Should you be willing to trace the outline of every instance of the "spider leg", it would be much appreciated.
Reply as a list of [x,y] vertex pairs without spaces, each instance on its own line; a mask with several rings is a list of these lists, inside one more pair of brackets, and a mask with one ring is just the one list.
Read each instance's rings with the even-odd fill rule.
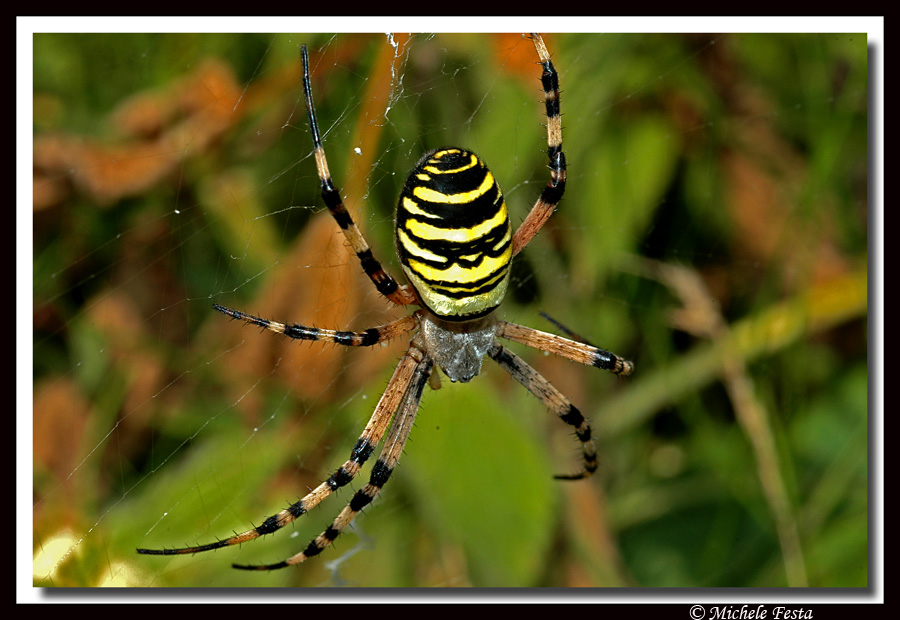
[[618,375],[630,375],[633,371],[633,363],[610,352],[586,343],[573,340],[525,326],[499,320],[496,333],[497,336],[540,350],[552,353],[583,364],[590,365],[606,370]]
[[426,355],[411,346],[408,356],[415,350],[421,359],[415,366],[413,374],[405,383],[395,386],[396,391],[404,387],[405,392],[397,410],[383,448],[371,471],[369,482],[355,494],[349,503],[326,530],[311,541],[304,550],[287,559],[277,563],[265,565],[248,565],[232,564],[234,568],[245,570],[273,570],[295,565],[322,552],[340,535],[358,513],[374,500],[389,478],[399,459],[416,416],[424,387],[432,371],[433,361]]
[[137,549],[137,553],[148,555],[173,555],[192,554],[244,543],[277,531],[307,512],[338,489],[349,483],[357,474],[383,436],[394,413],[408,401],[409,386],[418,382],[424,383],[431,368],[431,360],[426,358],[427,365],[421,360],[422,356],[416,354],[418,350],[411,347],[401,359],[363,432],[353,448],[350,458],[325,481],[304,497],[287,508],[265,519],[259,526],[225,539],[203,545],[169,549]]
[[560,330],[569,338],[576,341],[593,346],[589,340],[578,334],[571,329],[561,323],[548,314],[540,310],[539,315]]
[[420,312],[409,315],[386,324],[368,329],[362,332],[339,331],[309,327],[297,324],[286,324],[262,318],[216,304],[212,308],[231,317],[298,340],[321,341],[327,341],[346,346],[371,346],[407,333],[412,330],[418,325]]
[[335,188],[329,169],[317,122],[309,72],[309,61],[307,48],[304,44],[301,48],[303,71],[303,86],[306,106],[314,148],[314,155],[321,186],[321,194],[326,205],[339,226],[346,239],[360,261],[364,271],[380,293],[397,305],[418,304],[418,296],[413,288],[407,285],[401,285],[389,274],[385,271],[373,254],[368,244],[343,203],[339,191]]
[[541,229],[553,212],[563,196],[566,182],[566,161],[562,146],[562,128],[560,114],[560,95],[558,74],[552,63],[549,52],[540,35],[533,32],[532,38],[543,69],[541,79],[545,100],[547,123],[548,155],[551,178],[526,218],[515,232],[512,241],[512,255],[517,255]]
[[565,423],[574,427],[577,438],[582,442],[583,460],[583,471],[572,475],[555,475],[556,479],[578,480],[592,475],[598,466],[596,449],[592,436],[591,427],[577,408],[556,388],[545,378],[518,356],[501,345],[495,344],[488,352],[489,356],[539,399]]

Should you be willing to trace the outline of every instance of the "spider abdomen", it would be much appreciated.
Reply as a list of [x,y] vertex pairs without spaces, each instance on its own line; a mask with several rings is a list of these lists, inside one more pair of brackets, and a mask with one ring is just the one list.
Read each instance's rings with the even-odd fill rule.
[[442,148],[427,153],[410,174],[402,191],[397,209],[395,227],[397,251],[404,271],[426,307],[439,317],[456,321],[471,320],[488,314],[500,304],[507,289],[511,256],[511,227],[504,198],[498,184],[484,162],[472,152],[458,148]]

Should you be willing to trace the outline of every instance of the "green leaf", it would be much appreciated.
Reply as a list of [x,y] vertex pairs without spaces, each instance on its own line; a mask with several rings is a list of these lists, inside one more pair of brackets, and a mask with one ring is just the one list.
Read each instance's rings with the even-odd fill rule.
[[443,390],[425,395],[425,402],[402,464],[404,474],[411,482],[417,496],[416,502],[446,542],[460,546],[464,551],[473,585],[494,587],[525,586],[535,584],[550,543],[557,501],[551,466],[535,435],[525,430],[530,426],[528,418],[548,414],[539,402],[525,393],[504,399],[488,386],[485,377],[478,377],[475,384],[459,386],[445,383]]

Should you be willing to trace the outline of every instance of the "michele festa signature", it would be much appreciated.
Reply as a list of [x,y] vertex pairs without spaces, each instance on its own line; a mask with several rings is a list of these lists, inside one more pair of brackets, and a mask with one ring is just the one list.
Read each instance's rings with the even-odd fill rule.
[[808,620],[814,617],[811,609],[802,607],[770,606],[760,605],[752,606],[745,604],[740,606],[733,605],[719,606],[714,605],[706,607],[699,605],[693,605],[690,610],[690,617],[694,620]]

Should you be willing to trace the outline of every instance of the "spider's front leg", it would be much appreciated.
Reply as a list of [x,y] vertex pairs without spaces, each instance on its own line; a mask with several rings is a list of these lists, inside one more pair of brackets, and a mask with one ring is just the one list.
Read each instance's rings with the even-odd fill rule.
[[569,475],[555,475],[556,479],[576,480],[590,476],[595,472],[598,466],[596,447],[592,438],[592,433],[590,425],[577,408],[556,388],[545,378],[518,356],[501,345],[495,344],[487,354],[541,401],[549,409],[558,415],[562,421],[575,428],[576,437],[582,442],[583,454],[583,468],[580,473]]
[[[597,455],[590,425],[578,409],[554,386],[521,358],[498,343],[487,354],[538,398],[565,423],[575,428],[576,437],[582,442],[584,466],[580,473],[572,475],[557,475],[556,479],[580,479],[591,475],[597,468]],[[497,325],[496,336],[510,340],[584,364],[604,369],[618,375],[629,375],[633,370],[633,363],[607,351],[586,343],[575,341],[528,327],[500,320]]]
[[[421,360],[407,352],[398,364],[366,427],[356,443],[348,460],[342,465],[325,481],[301,499],[280,512],[267,518],[258,526],[225,539],[202,545],[168,549],[156,549],[138,548],[137,553],[147,555],[175,555],[192,554],[244,543],[277,531],[312,509],[336,490],[346,485],[353,480],[381,440],[394,414],[408,398],[409,386],[418,381],[418,377],[423,373]],[[375,344],[365,339],[368,332],[332,332],[328,330],[316,330],[328,333],[328,337],[302,338],[307,339],[329,339],[340,344],[361,345]],[[235,317],[293,337],[284,324],[271,322],[219,306],[220,311]],[[417,315],[411,315],[381,328],[381,336],[391,333],[395,333],[395,329],[383,329],[391,326],[414,327],[417,321],[409,326],[408,321]],[[299,332],[302,326],[290,326]],[[344,338],[337,334],[348,334]],[[315,328],[302,328],[309,331]]]
[[359,512],[373,501],[386,483],[398,461],[417,414],[423,390],[432,371],[433,361],[423,352],[413,345],[404,357],[404,362],[413,369],[410,378],[394,376],[388,386],[388,391],[396,394],[403,393],[382,451],[372,469],[369,481],[363,488],[356,492],[349,503],[327,529],[311,541],[304,550],[283,561],[266,565],[248,565],[232,564],[234,568],[245,570],[274,570],[298,564],[320,553],[334,542]]

